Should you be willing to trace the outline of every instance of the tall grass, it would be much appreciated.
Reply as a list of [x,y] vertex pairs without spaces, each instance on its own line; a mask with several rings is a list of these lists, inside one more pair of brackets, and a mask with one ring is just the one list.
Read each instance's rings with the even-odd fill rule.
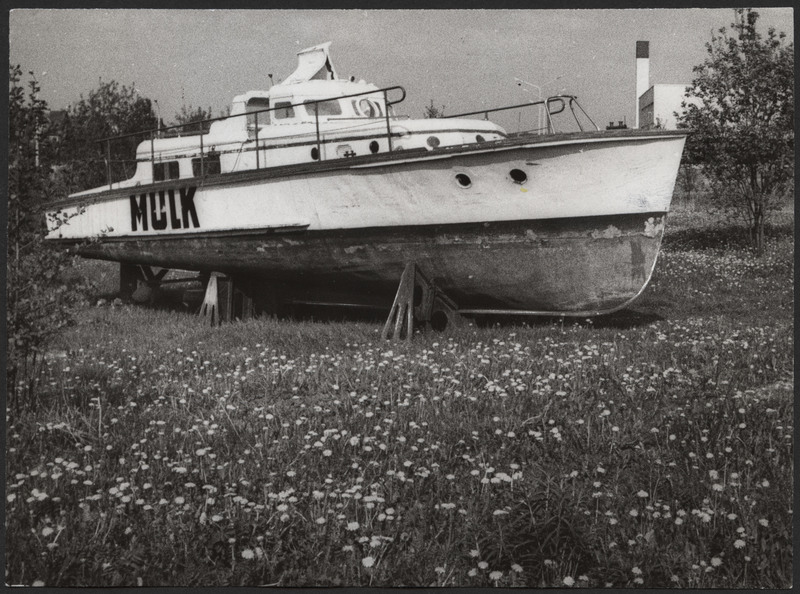
[[630,311],[589,321],[540,320],[525,326],[465,325],[441,334],[419,334],[410,345],[379,341],[379,324],[347,322],[327,323],[264,319],[207,328],[192,314],[129,306],[88,307],[77,326],[63,333],[51,350],[43,381],[42,405],[34,412],[24,407],[7,410],[7,583],[55,586],[266,585],[293,586],[389,586],[788,587],[791,583],[792,458],[793,248],[789,227],[780,227],[764,258],[754,259],[733,230],[723,231],[677,215],[650,287]]

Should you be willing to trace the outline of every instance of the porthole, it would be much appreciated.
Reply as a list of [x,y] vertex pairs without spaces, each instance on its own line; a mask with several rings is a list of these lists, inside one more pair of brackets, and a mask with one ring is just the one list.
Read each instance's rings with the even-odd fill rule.
[[516,168],[509,171],[509,175],[512,180],[517,184],[521,184],[526,182],[528,178],[527,174],[522,170]]
[[370,152],[374,154],[378,152],[379,150],[379,145],[377,141],[374,140],[370,142],[369,147]]
[[481,143],[485,142],[485,138],[481,135],[480,134],[476,135],[476,141],[477,143]]
[[468,188],[472,185],[471,178],[466,174],[462,173],[458,173],[455,177],[458,184],[463,188]]
[[318,160],[319,158],[319,152],[316,146],[311,149],[311,156],[312,160]]
[[438,137],[434,136],[431,136],[427,138],[427,144],[432,148],[436,148],[440,145],[440,141]]

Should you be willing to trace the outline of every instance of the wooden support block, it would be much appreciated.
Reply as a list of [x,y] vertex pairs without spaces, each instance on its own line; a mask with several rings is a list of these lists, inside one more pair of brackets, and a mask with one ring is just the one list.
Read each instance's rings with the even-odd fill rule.
[[[399,340],[404,336],[406,340],[411,340],[414,331],[415,319],[420,322],[429,324],[435,329],[441,331],[447,326],[459,323],[460,317],[457,312],[457,306],[449,297],[436,288],[435,284],[420,271],[414,262],[406,264],[389,316],[384,325],[381,335],[383,339],[392,339]],[[415,293],[418,286],[421,291],[419,304],[415,305]]]
[[414,300],[414,293],[416,265],[409,262],[404,269],[390,313],[384,326],[381,335],[382,339],[400,339],[404,328],[406,340],[410,340],[413,334]]
[[140,269],[137,265],[121,262],[120,265],[120,274],[119,293],[121,299],[129,300],[137,288],[139,281],[143,279]]
[[230,277],[214,271],[209,278],[203,302],[200,309],[199,316],[209,318],[210,325],[218,325],[224,322],[229,322],[237,319],[244,320],[254,317],[257,313],[254,303],[254,297],[255,285],[250,280]]
[[219,291],[217,279],[221,276],[217,273],[212,273],[209,278],[206,288],[204,299],[200,309],[199,316],[207,319],[212,326],[221,324],[219,312]]

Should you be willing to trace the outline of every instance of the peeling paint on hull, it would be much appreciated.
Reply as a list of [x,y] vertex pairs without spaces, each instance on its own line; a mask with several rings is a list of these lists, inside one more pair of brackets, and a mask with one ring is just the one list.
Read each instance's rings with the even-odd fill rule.
[[413,261],[464,310],[523,311],[572,315],[593,315],[611,312],[626,305],[643,291],[653,272],[663,234],[665,211],[623,215],[523,221],[371,228],[209,237],[171,237],[153,241],[101,241],[77,250],[82,256],[183,269],[215,271],[258,278],[282,287],[284,296],[324,300],[328,294],[353,303],[390,304],[406,262]]

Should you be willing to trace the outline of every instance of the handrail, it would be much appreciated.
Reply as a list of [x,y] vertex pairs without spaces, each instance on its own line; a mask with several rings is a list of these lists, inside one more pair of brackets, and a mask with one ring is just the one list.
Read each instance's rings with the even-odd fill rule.
[[444,119],[462,117],[480,114],[483,114],[488,121],[488,114],[501,111],[535,106],[544,105],[548,124],[548,133],[555,133],[555,128],[552,121],[552,115],[560,113],[566,108],[562,105],[560,110],[551,112],[550,103],[560,100],[560,101],[569,100],[569,106],[579,128],[583,131],[583,127],[581,124],[573,107],[573,103],[595,127],[599,132],[599,128],[595,123],[586,113],[577,101],[577,97],[572,95],[555,95],[543,100],[527,103],[462,113],[453,115],[443,116]]
[[[111,142],[134,137],[149,137],[151,148],[151,162],[155,163],[154,148],[154,139],[161,137],[167,131],[185,128],[191,126],[200,128],[197,134],[200,138],[200,167],[201,175],[205,176],[205,159],[203,143],[204,129],[206,124],[210,125],[215,122],[254,115],[256,125],[255,136],[256,166],[260,169],[258,129],[258,114],[273,112],[288,107],[284,104],[279,107],[271,107],[254,111],[246,111],[240,114],[217,117],[164,127],[99,139],[95,143],[106,143],[107,180],[110,186],[113,186],[110,167],[111,159]],[[393,149],[391,135],[391,129],[389,107],[404,101],[406,97],[406,91],[402,86],[397,85],[388,87],[344,95],[338,95],[316,100],[305,100],[288,105],[293,108],[301,106],[314,106],[317,152],[317,160],[322,161],[321,141],[318,104],[333,100],[346,99],[368,95],[383,94],[388,146],[390,153]],[[389,101],[389,93],[398,89],[402,94],[398,99]]]

